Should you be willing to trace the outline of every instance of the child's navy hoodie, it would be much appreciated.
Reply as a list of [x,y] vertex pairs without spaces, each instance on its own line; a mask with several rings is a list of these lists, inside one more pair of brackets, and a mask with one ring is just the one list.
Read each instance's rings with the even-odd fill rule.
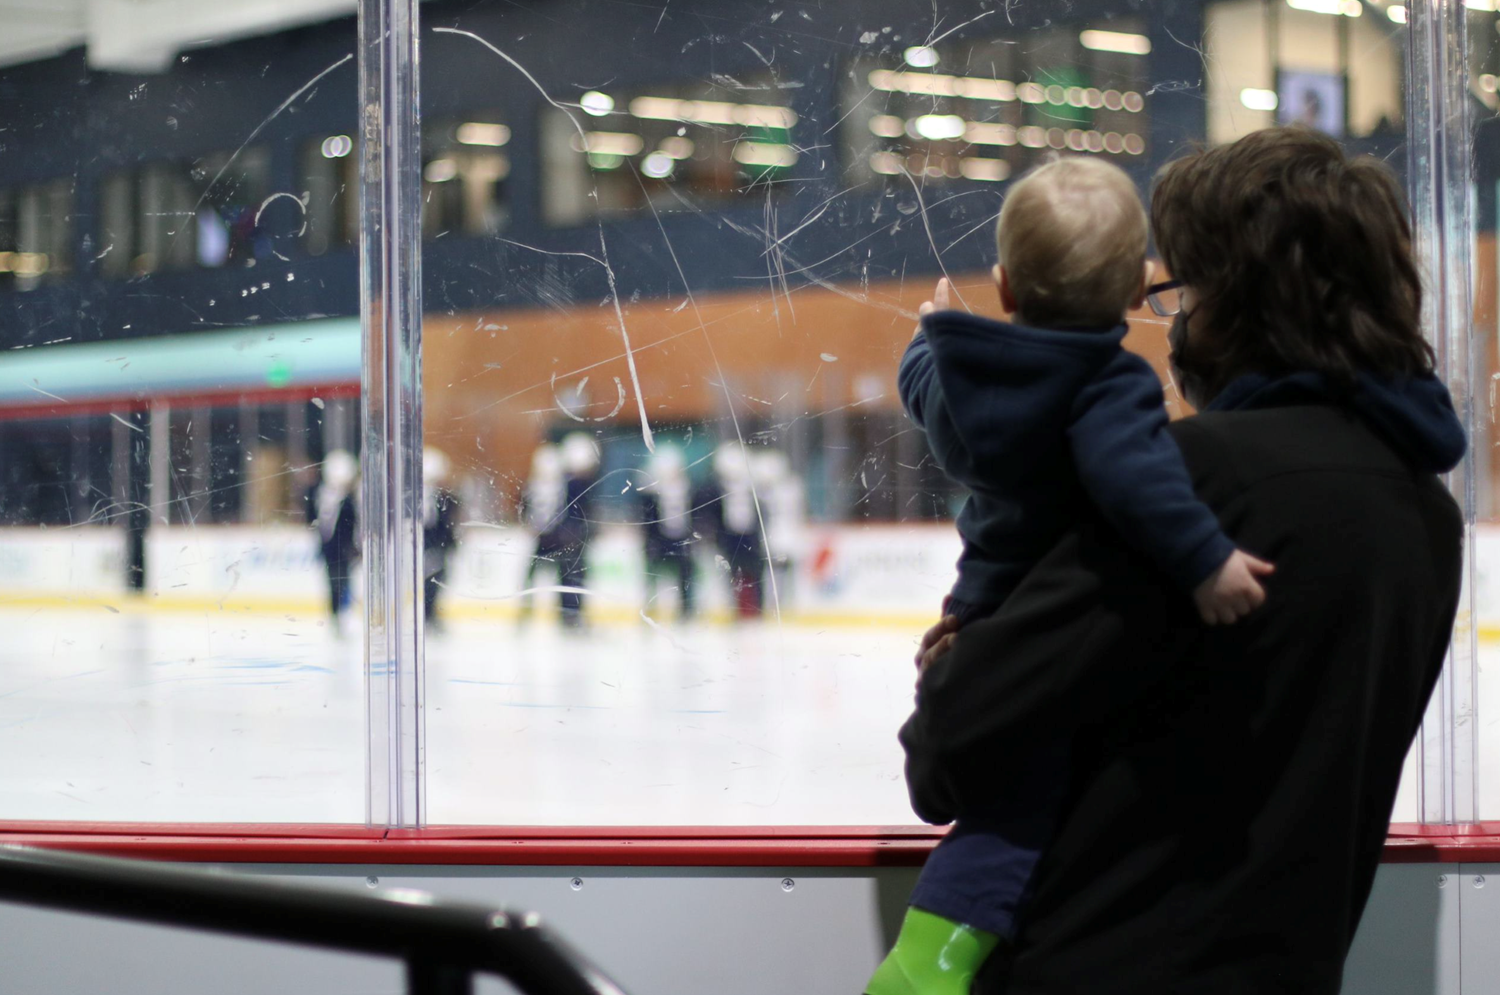
[[948,477],[971,491],[956,523],[964,543],[953,598],[971,605],[998,605],[1079,516],[1082,502],[1090,499],[1127,540],[1147,553],[1188,593],[1216,569],[1235,551],[1212,512],[1195,497],[1180,451],[1170,436],[1159,377],[1145,360],[1121,347],[1127,326],[1080,330],[1039,329],[948,310],[927,315],[901,362],[897,387],[908,414],[925,432],[935,458]]

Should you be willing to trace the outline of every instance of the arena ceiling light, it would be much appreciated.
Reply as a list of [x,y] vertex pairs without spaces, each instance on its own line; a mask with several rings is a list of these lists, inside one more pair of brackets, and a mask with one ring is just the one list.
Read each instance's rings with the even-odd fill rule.
[[1011,170],[1009,163],[1004,160],[974,157],[968,157],[961,160],[961,172],[964,177],[973,180],[992,182],[1003,181],[1009,177]]
[[631,133],[609,132],[589,132],[581,138],[575,135],[571,143],[575,151],[588,153],[592,155],[629,157],[639,154],[644,147],[643,139],[638,135]]
[[660,143],[659,151],[673,159],[684,160],[692,157],[695,150],[694,141],[685,137],[673,136],[665,139]]
[[1407,23],[1407,8],[1403,5],[1392,5],[1386,9],[1386,16],[1393,22],[1399,24],[1403,24]]
[[631,101],[629,108],[632,115],[641,119],[680,121],[700,124],[735,125],[789,129],[797,123],[797,115],[789,108],[769,105],[741,104],[720,101],[690,100],[650,96],[642,96]]
[[939,54],[933,47],[925,46],[914,46],[907,48],[903,54],[904,61],[909,65],[915,68],[930,68],[937,65],[940,60]]
[[746,165],[786,168],[794,165],[798,157],[797,152],[789,146],[781,144],[745,141],[737,144],[734,149],[733,158],[740,163]]
[[423,176],[428,183],[440,183],[450,181],[456,177],[458,173],[457,163],[453,160],[448,158],[441,158],[430,161],[424,169]]
[[1363,15],[1363,4],[1358,0],[1286,0],[1287,6],[1300,11],[1330,15],[1341,15],[1349,17],[1359,17]]
[[641,165],[641,172],[650,178],[663,179],[669,177],[675,168],[676,161],[673,157],[662,151],[656,151],[645,157]]
[[962,137],[965,133],[967,125],[964,119],[956,115],[946,115],[931,114],[920,116],[908,122],[908,126],[914,136],[933,141],[953,140]]
[[942,74],[914,73],[905,71],[875,70],[868,75],[868,82],[874,90],[933,96],[950,96],[998,102],[1009,102],[1017,99],[1017,87],[1012,81],[981,77],[968,77]]
[[354,147],[352,139],[346,135],[337,135],[326,138],[321,145],[321,153],[326,158],[342,158],[348,156],[352,151]]
[[1245,88],[1240,91],[1240,102],[1248,109],[1260,111],[1273,111],[1279,106],[1279,98],[1274,90],[1254,88]]
[[615,100],[607,94],[597,91],[590,91],[585,93],[580,97],[579,106],[587,114],[598,117],[607,115],[615,109]]
[[456,139],[463,144],[496,147],[504,146],[511,139],[511,130],[503,124],[476,122],[465,122],[456,129]]
[[1151,43],[1147,35],[1101,30],[1085,30],[1079,35],[1080,43],[1086,49],[1146,56],[1151,50]]

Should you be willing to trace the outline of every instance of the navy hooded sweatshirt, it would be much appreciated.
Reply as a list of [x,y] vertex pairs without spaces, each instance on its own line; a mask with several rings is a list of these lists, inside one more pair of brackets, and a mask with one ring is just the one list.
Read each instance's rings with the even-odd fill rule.
[[953,598],[971,605],[997,606],[1078,518],[1084,501],[1091,500],[1125,539],[1151,556],[1176,583],[1189,593],[1235,551],[1213,513],[1195,497],[1181,453],[1169,434],[1160,381],[1148,362],[1121,347],[1127,326],[1093,330],[1041,329],[945,310],[925,316],[899,367],[898,390],[909,417],[925,431],[933,456],[949,478],[971,491],[956,523],[964,543]]

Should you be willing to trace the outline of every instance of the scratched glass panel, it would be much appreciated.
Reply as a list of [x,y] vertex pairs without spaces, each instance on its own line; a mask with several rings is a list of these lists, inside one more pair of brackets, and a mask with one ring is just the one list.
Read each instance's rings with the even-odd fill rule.
[[363,714],[359,636],[348,607],[333,618],[330,579],[354,573],[350,492],[358,467],[359,336],[353,141],[356,100],[354,21],[335,5],[260,4],[251,18],[236,4],[201,5],[154,1],[112,11],[77,3],[0,5],[0,398],[0,692],[0,819],[355,822],[363,820]]
[[[1463,75],[1457,98],[1469,113],[1450,125],[1450,130],[1470,137],[1472,147],[1456,174],[1468,186],[1472,215],[1461,234],[1472,242],[1468,308],[1461,301],[1449,307],[1459,328],[1452,351],[1466,361],[1470,452],[1465,493],[1473,532],[1470,617],[1455,631],[1456,672],[1453,816],[1467,819],[1494,820],[1500,817],[1500,664],[1500,507],[1497,503],[1500,463],[1496,458],[1496,386],[1500,379],[1500,317],[1496,232],[1500,224],[1500,105],[1496,82],[1500,72],[1500,15],[1490,2],[1470,2],[1461,16],[1465,44],[1452,47],[1452,71]],[[1465,642],[1472,655],[1466,666],[1462,651]]]
[[[900,408],[894,376],[921,304],[946,272],[967,305],[994,314],[994,223],[1009,181],[1056,152],[1102,157],[1140,182],[1183,142],[1205,137],[1201,4],[1066,3],[776,4],[682,0],[641,6],[576,0],[528,8],[504,2],[423,5],[421,105],[424,122],[424,382],[429,816],[434,823],[575,824],[896,824],[910,822],[895,731],[911,707],[912,650],[952,584],[959,545],[952,518],[962,500]],[[464,155],[501,154],[509,204],[493,223],[462,189]],[[1136,343],[1157,363],[1165,352],[1160,326],[1143,327]]]

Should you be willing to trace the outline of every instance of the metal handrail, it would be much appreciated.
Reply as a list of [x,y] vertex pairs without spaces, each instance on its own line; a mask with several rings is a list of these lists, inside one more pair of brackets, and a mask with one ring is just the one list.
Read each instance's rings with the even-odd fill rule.
[[43,907],[347,952],[398,958],[405,962],[408,995],[470,995],[474,973],[499,975],[525,995],[624,995],[622,989],[540,923],[538,915],[440,901],[423,891],[393,888],[374,893],[348,893],[252,879],[223,870],[184,869],[139,861],[90,856],[12,845],[0,845],[0,899]]

